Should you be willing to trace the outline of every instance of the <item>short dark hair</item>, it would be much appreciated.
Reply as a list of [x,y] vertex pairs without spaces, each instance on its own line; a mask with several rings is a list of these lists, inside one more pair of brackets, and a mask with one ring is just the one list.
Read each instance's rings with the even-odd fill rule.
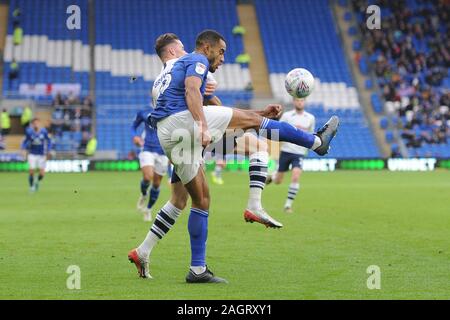
[[32,117],[31,123],[35,123],[33,122],[38,121],[40,120],[38,117],[34,117],[33,119]]
[[214,46],[215,45],[221,40],[225,41],[224,37],[221,34],[214,30],[211,30],[207,29],[198,34],[196,40],[196,48],[200,48],[201,47],[205,44],[207,43]]
[[179,38],[176,34],[172,33],[166,33],[161,35],[156,39],[155,46],[155,50],[158,56],[161,58],[165,47],[170,44],[176,41],[177,40],[179,40]]

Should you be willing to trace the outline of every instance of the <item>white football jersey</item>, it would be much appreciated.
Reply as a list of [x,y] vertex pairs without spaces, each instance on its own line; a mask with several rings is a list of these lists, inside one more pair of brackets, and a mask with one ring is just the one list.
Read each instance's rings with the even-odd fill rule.
[[[178,59],[179,58],[175,58],[167,61],[165,67],[164,65],[161,71],[161,72],[155,80],[152,89],[152,97],[153,107],[156,107],[156,103],[160,95],[167,87],[171,80],[170,78],[169,80],[170,75],[171,74],[169,74],[174,64]],[[207,79],[208,82],[212,82],[217,84],[217,82],[214,77],[210,72],[208,72]]]
[[[303,111],[302,114],[298,114],[295,110],[288,111],[283,114],[280,121],[288,123],[299,129],[309,132],[314,132],[315,128],[315,117],[310,113]],[[297,154],[306,155],[308,149],[291,143],[286,142],[282,142],[281,151]]]
[[178,59],[177,58],[175,59],[168,60],[158,76],[155,80],[152,89],[152,97],[153,107],[156,107],[156,103],[160,95],[167,87],[171,80],[167,77],[171,77],[170,72],[171,71],[174,64]]

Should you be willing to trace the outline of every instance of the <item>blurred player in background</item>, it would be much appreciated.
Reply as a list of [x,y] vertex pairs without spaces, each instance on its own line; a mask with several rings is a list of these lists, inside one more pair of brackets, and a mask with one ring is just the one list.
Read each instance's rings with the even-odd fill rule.
[[[288,213],[292,213],[292,205],[300,187],[299,181],[303,165],[303,159],[309,150],[301,146],[286,142],[282,142],[280,150],[279,164],[277,172],[267,178],[267,184],[272,182],[276,184],[282,183],[285,174],[290,168],[292,169],[291,184],[290,182],[287,198],[284,207],[284,211]],[[305,98],[293,98],[294,109],[283,114],[280,121],[288,123],[301,130],[313,133],[315,128],[315,117],[311,114],[305,111]]]
[[[131,127],[131,131],[134,144],[141,147],[141,151],[139,155],[139,161],[143,177],[140,184],[140,188],[141,194],[138,200],[137,209],[144,213],[144,221],[151,221],[152,217],[151,211],[159,196],[161,180],[167,171],[169,161],[160,145],[156,131],[147,124],[146,120],[148,116],[154,109],[150,107],[145,108],[145,109],[138,111]],[[144,123],[144,137],[139,136],[137,130],[142,123]],[[148,195],[148,189],[151,185],[150,191]]]
[[[50,157],[50,153],[52,144],[48,133],[46,129],[40,127],[40,120],[37,118],[33,118],[30,125],[26,130],[25,137],[22,143],[22,149],[26,150],[29,167],[29,181],[30,191],[33,192],[37,191],[39,187],[39,183],[44,178],[46,165],[46,160]],[[34,176],[36,170],[39,170],[39,174],[36,180]]]

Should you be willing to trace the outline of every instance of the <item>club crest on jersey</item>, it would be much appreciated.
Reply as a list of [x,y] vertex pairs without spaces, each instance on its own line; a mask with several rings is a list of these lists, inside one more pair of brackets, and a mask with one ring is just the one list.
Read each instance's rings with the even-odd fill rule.
[[196,73],[201,74],[199,75],[203,75],[206,71],[206,66],[203,64],[199,62],[197,62],[196,65],[195,69]]

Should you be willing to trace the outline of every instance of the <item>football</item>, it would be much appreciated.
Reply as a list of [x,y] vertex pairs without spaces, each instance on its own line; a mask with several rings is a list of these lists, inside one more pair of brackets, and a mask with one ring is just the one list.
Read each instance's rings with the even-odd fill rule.
[[313,89],[314,85],[314,78],[312,74],[307,70],[303,68],[295,68],[288,73],[285,80],[285,87],[288,93],[292,96],[296,98],[304,98],[310,95]]

